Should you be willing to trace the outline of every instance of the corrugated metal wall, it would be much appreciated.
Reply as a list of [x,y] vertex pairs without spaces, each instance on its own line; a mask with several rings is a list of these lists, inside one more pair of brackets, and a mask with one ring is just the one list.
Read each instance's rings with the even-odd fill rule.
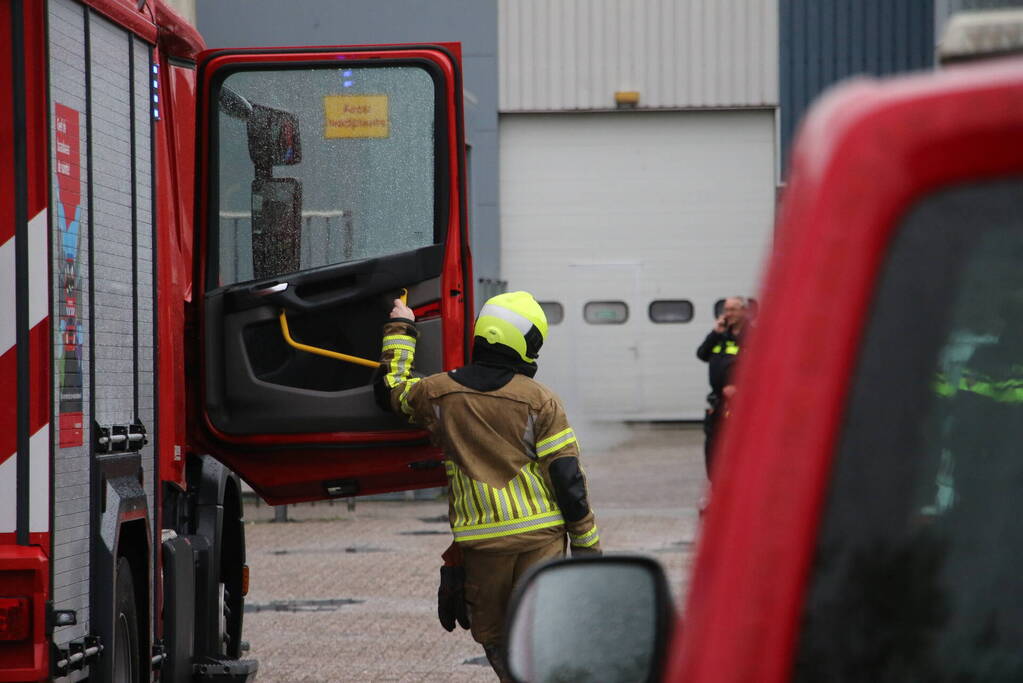
[[764,107],[778,104],[778,0],[499,0],[500,112],[615,109],[615,91],[640,91],[639,108]]
[[825,88],[838,81],[858,74],[884,75],[898,72],[931,68],[934,63],[934,0],[778,0],[780,13],[781,138],[783,161],[787,159],[794,131],[809,105]]

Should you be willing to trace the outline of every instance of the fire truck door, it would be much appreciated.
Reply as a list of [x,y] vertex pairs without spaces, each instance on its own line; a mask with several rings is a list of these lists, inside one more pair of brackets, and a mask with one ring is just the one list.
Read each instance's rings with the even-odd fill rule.
[[[213,52],[200,66],[206,105],[204,200],[205,251],[203,314],[203,381],[206,436],[213,450],[266,495],[284,494],[260,467],[308,456],[313,462],[307,478],[319,480],[319,496],[334,490],[323,481],[343,474],[348,492],[405,488],[443,481],[443,470],[414,464],[439,459],[421,431],[376,404],[373,388],[382,330],[394,300],[404,291],[417,314],[420,337],[415,369],[427,375],[465,363],[465,321],[471,318],[471,302],[465,288],[468,264],[462,195],[461,89],[456,56],[443,47],[406,47],[286,52]],[[404,454],[395,468],[371,487],[359,476],[366,469],[381,470],[380,448]],[[349,357],[346,361],[313,352],[320,348]],[[240,449],[260,456],[231,456]],[[294,495],[317,497],[311,489]]]

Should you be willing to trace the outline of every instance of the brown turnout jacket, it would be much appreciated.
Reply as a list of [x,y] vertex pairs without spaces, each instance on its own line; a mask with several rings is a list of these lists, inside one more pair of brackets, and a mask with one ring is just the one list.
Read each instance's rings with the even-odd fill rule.
[[444,451],[449,485],[449,517],[455,540],[471,548],[503,552],[524,552],[540,546],[566,531],[575,554],[601,550],[593,513],[588,506],[585,479],[577,460],[555,465],[559,460],[579,457],[579,446],[558,398],[551,390],[523,374],[516,374],[506,385],[491,391],[479,391],[459,383],[446,373],[417,378],[411,375],[417,334],[414,324],[394,320],[385,325],[382,356],[383,382],[388,390],[391,408],[429,431],[433,442]]

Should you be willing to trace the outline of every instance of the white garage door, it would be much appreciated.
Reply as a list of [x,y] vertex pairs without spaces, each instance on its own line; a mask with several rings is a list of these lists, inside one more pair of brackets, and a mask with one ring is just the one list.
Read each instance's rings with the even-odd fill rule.
[[[572,412],[596,419],[699,419],[708,389],[706,366],[695,358],[695,350],[713,324],[713,303],[733,294],[753,295],[771,238],[774,207],[774,112],[744,111],[503,115],[500,126],[502,275],[511,290],[525,289],[564,312],[564,319],[551,327],[548,343],[541,352],[538,379],[559,392]],[[652,317],[678,318],[687,308],[691,304],[694,318],[687,322],[655,322]]]

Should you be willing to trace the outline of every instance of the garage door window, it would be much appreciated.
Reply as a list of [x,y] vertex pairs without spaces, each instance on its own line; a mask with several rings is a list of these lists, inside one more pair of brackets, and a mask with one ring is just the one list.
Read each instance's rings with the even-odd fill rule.
[[598,301],[596,302],[588,302],[584,308],[584,319],[587,323],[594,324],[623,324],[627,321],[629,313],[627,303],[620,301]]
[[690,322],[693,317],[693,303],[687,300],[658,300],[652,302],[649,307],[648,314],[651,321],[658,324],[685,323]]
[[561,303],[548,301],[540,301],[539,304],[544,313],[549,325],[556,325],[562,322],[564,318],[564,309]]

